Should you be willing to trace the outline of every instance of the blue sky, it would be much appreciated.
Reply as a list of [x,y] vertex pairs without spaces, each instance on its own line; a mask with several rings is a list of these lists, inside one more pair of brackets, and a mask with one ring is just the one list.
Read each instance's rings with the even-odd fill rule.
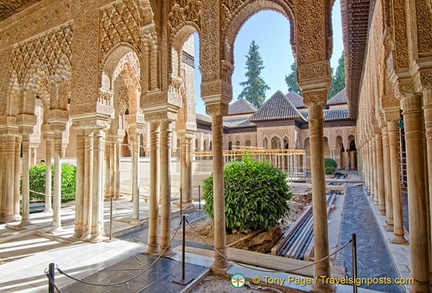
[[[253,16],[242,26],[235,39],[234,52],[234,71],[232,76],[233,96],[232,102],[235,102],[243,88],[239,83],[246,80],[245,71],[246,56],[248,52],[251,43],[254,39],[259,47],[259,52],[263,60],[264,68],[260,74],[271,89],[266,92],[266,99],[270,98],[278,89],[287,94],[287,86],[285,82],[285,75],[289,75],[290,67],[294,60],[290,43],[290,23],[283,15],[274,11],[261,11]],[[340,0],[335,0],[332,17],[333,25],[333,53],[331,61],[331,65],[335,70],[343,50],[342,29],[340,7]],[[200,97],[200,77],[196,69],[195,86],[195,93],[196,109],[197,113],[205,114],[205,107],[203,102]],[[198,62],[198,58],[194,58],[196,63]],[[198,46],[196,44],[196,57]],[[198,69],[198,64],[194,67]]]

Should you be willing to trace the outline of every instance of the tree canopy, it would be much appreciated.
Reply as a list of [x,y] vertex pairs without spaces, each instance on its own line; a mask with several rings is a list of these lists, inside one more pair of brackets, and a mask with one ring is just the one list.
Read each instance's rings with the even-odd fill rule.
[[332,73],[332,83],[330,89],[329,87],[328,95],[328,99],[329,99],[345,88],[345,65],[344,52],[342,52],[342,56],[339,58],[338,62],[338,66],[334,75]]
[[255,39],[251,43],[249,50],[248,55],[246,55],[246,74],[247,80],[239,84],[244,87],[238,98],[244,98],[252,104],[258,108],[264,103],[265,97],[265,93],[270,87],[268,86],[260,75],[262,68],[264,70],[263,61],[258,51],[259,47],[255,42]]
[[301,95],[301,90],[299,87],[297,79],[297,72],[296,63],[294,62],[291,66],[291,70],[290,74],[285,76],[285,81],[288,87],[288,92],[293,91],[298,94]]
[[[345,66],[344,51],[341,56],[338,61],[338,66],[335,73],[333,74],[334,71],[332,67],[331,70],[332,82],[328,92],[328,99],[329,99],[339,92],[345,88]],[[301,90],[299,87],[297,77],[297,72],[296,63],[294,62],[291,66],[291,70],[290,74],[285,76],[285,81],[288,87],[288,91],[293,91],[301,96]]]

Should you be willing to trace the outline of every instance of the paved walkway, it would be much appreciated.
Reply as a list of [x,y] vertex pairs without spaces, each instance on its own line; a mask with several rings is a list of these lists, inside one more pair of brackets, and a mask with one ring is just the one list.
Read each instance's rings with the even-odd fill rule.
[[[345,193],[345,197],[344,208],[342,213],[341,230],[339,245],[342,245],[350,240],[352,233],[356,233],[357,237],[358,273],[358,277],[363,278],[373,278],[388,277],[392,279],[399,277],[383,236],[381,232],[381,228],[377,222],[373,211],[370,205],[369,200],[364,191],[363,186],[348,186]],[[348,276],[352,278],[352,259],[351,250],[343,249],[338,258],[339,265],[344,265]],[[404,292],[403,288],[399,285],[392,284],[390,285],[370,284],[372,285],[362,285],[361,288],[366,288],[379,291],[397,293]]]

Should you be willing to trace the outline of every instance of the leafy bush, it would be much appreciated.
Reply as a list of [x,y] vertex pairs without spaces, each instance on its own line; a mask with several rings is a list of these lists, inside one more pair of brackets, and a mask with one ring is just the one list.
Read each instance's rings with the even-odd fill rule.
[[[76,167],[72,165],[68,164],[62,164],[62,174],[61,179],[62,185],[61,190],[62,198],[62,202],[66,202],[75,199],[76,185]],[[45,184],[46,164],[40,164],[29,167],[29,182],[30,190],[37,191],[35,192],[45,193]],[[30,198],[45,201],[45,196],[30,192]],[[53,195],[54,183],[54,163],[51,167],[52,191]]]
[[324,159],[325,169],[325,174],[330,174],[335,172],[337,167],[337,164],[335,160],[330,158],[326,158]]
[[[242,232],[264,228],[269,229],[275,226],[279,220],[289,212],[289,207],[287,202],[292,196],[286,181],[287,177],[281,170],[273,167],[267,162],[261,162],[255,161],[248,156],[244,156],[242,160],[231,161],[224,168],[225,205],[226,227],[229,229],[236,229]],[[213,175],[203,180],[203,198],[206,202],[203,208],[212,219],[214,217],[213,206]]]

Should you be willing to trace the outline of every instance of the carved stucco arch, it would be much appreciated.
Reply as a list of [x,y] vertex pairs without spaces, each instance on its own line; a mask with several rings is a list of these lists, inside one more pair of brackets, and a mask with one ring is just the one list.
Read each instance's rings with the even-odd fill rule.
[[112,101],[115,80],[119,77],[121,77],[129,91],[137,91],[132,100],[129,94],[128,104],[137,110],[140,108],[140,95],[142,91],[144,79],[140,78],[142,71],[142,60],[137,53],[138,51],[135,47],[127,43],[121,43],[112,48],[106,57],[102,64],[102,67],[100,79],[100,85],[101,91],[105,92],[111,95],[111,99]]
[[[129,53],[133,53],[136,57],[139,62],[139,69],[143,68],[142,63],[143,62],[141,58],[139,58],[137,52],[140,52],[137,48],[132,45],[128,43],[119,43],[112,48],[108,53],[102,63],[101,70],[101,74],[105,73],[110,78],[112,83],[114,73],[116,68],[117,68],[120,61],[123,57]],[[100,80],[102,85],[102,77]],[[143,85],[140,86],[143,88]]]
[[[294,21],[295,21],[292,4],[287,1],[277,0],[273,1],[263,0],[248,0],[229,14],[225,20],[225,24],[222,29],[222,34],[225,45],[224,43],[222,58],[233,64],[234,60],[234,45],[235,39],[242,26],[253,16],[259,12],[267,10],[278,12],[287,18],[290,24],[290,43],[294,45]],[[292,52],[295,52],[294,47]]]
[[[180,25],[171,33],[169,45],[170,50],[169,51],[169,56],[171,61],[169,68],[169,77],[172,73],[175,76],[180,77],[181,75],[180,68],[181,70],[181,52],[185,42],[195,33],[199,34],[198,35],[198,39],[200,40],[200,30],[198,26],[195,22],[190,21],[186,21]],[[174,58],[173,54],[177,54],[176,58]]]

